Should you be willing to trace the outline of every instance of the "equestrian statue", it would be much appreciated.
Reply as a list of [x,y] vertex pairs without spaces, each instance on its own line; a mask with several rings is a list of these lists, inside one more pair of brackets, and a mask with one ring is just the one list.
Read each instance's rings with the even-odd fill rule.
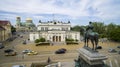
[[85,45],[83,46],[88,47],[88,44],[89,40],[90,40],[93,46],[92,50],[95,51],[96,51],[98,43],[99,34],[98,33],[93,31],[94,25],[93,27],[92,22],[89,22],[89,24],[85,30],[84,28],[84,41]]

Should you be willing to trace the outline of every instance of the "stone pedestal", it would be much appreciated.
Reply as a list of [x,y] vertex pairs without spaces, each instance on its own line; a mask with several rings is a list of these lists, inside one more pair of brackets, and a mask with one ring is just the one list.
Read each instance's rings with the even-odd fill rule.
[[81,63],[78,65],[81,65],[77,67],[103,67],[104,65],[103,60],[106,60],[108,58],[106,56],[97,52],[91,51],[84,48],[80,48],[79,50],[78,48],[79,56],[77,62]]

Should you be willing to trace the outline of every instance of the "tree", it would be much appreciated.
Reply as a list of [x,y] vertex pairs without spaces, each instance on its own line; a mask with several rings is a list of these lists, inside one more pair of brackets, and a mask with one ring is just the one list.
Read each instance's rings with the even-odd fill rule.
[[11,26],[11,33],[14,34],[12,33],[16,32],[16,28],[13,26]]
[[73,31],[80,31],[80,26],[77,25],[73,27],[70,29]]
[[110,35],[109,35],[111,40],[118,41],[120,42],[120,28],[115,28],[117,29],[111,30]]
[[110,38],[110,32],[116,28],[116,25],[112,23],[111,23],[107,25],[106,30],[107,37]]

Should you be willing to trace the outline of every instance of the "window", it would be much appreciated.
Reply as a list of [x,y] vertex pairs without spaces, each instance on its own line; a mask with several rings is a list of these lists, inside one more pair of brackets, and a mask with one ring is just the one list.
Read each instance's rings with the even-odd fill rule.
[[44,31],[44,27],[41,27],[41,30]]

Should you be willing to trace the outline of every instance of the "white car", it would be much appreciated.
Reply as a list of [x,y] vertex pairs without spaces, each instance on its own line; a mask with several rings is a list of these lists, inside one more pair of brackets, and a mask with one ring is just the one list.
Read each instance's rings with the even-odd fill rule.
[[31,52],[33,50],[27,49],[25,50],[24,50],[21,52],[25,54]]

